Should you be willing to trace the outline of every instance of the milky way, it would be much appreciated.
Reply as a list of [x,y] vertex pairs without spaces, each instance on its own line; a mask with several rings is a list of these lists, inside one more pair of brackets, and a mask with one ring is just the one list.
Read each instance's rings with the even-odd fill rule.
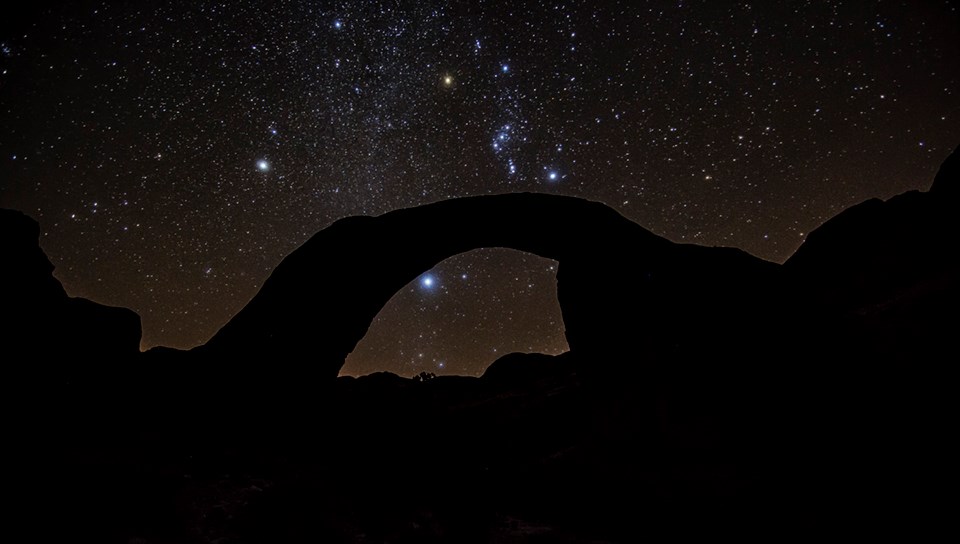
[[[185,348],[203,343],[251,298],[281,259],[319,230],[341,217],[382,212],[459,196],[520,191],[558,193],[603,201],[651,230],[674,241],[739,247],[762,258],[781,262],[823,221],[855,202],[928,186],[939,163],[960,140],[960,17],[951,2],[355,2],[200,2],[145,7],[129,2],[41,4],[4,14],[0,50],[0,205],[23,210],[42,222],[42,242],[69,294],[134,309],[143,317],[143,349],[160,344]],[[556,263],[520,252],[488,248],[449,259],[399,292],[383,311],[344,369],[352,374],[376,371],[476,374],[510,351],[562,352],[566,348],[556,294]]]

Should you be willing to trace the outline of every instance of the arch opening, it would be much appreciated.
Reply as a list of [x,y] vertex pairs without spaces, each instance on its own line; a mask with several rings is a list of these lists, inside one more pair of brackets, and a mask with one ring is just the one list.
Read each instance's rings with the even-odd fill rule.
[[557,261],[519,250],[503,248],[480,248],[450,256],[415,278],[396,292],[377,314],[366,333],[346,359],[339,375],[358,376],[384,371],[407,377],[425,372],[440,375],[480,376],[500,356],[515,352],[555,355],[568,350],[557,290]]

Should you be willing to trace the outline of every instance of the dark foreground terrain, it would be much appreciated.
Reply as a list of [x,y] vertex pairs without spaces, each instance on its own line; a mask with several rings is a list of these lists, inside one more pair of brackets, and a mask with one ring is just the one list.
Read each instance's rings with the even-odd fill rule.
[[[132,312],[66,296],[37,243],[37,224],[17,212],[2,211],[5,438],[9,532],[37,542],[628,542],[730,534],[767,539],[909,537],[937,534],[951,512],[953,399],[960,261],[956,244],[960,155],[952,154],[929,190],[861,203],[823,224],[784,266],[763,262],[736,250],[672,244],[594,202],[544,195],[506,195],[453,200],[373,218],[348,218],[318,234],[281,263],[258,296],[206,345],[189,352],[161,349],[139,354],[139,318]],[[477,247],[519,248],[559,260],[558,292],[571,351],[558,357],[514,353],[495,362],[482,378],[377,375],[337,379],[338,370],[383,304],[402,286],[444,258]],[[398,248],[421,224],[445,221],[457,239]],[[342,285],[348,277],[370,288],[326,292],[316,286]],[[565,224],[575,216],[577,229],[544,229],[528,225]]]

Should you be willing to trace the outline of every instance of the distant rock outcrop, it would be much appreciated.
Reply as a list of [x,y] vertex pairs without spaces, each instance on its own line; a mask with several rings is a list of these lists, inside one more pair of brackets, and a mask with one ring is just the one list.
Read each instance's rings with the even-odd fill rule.
[[195,351],[206,356],[233,359],[241,355],[270,358],[298,376],[307,368],[328,379],[336,376],[347,354],[351,352],[381,308],[399,289],[446,258],[480,247],[504,247],[525,251],[559,261],[558,294],[570,349],[581,354],[620,360],[622,368],[643,365],[631,355],[692,348],[683,338],[694,335],[700,348],[736,329],[770,324],[771,293],[779,267],[738,250],[675,244],[655,235],[602,204],[571,197],[524,193],[454,199],[374,217],[352,217],[338,221],[312,238],[281,262],[253,300],[205,345]]
[[929,191],[932,194],[943,200],[952,201],[955,206],[960,198],[960,146],[944,161],[940,168]]
[[89,356],[96,361],[114,358],[129,358],[138,354],[141,335],[140,317],[132,310],[101,305],[86,299],[69,297],[58,280],[52,274],[54,267],[39,246],[40,229],[37,222],[18,211],[0,209],[0,252],[3,256],[3,265],[0,269],[0,287],[3,303],[3,350],[9,355],[50,364],[50,357],[57,358],[69,357],[79,360]]
[[960,302],[960,252],[957,248],[957,234],[960,230],[960,199],[957,190],[960,185],[960,148],[943,163],[929,192],[912,191],[898,195],[886,201],[872,199],[847,209],[815,230],[784,266],[793,281],[815,307],[815,315],[827,318],[833,316],[842,322],[840,329],[845,336],[858,331],[869,334],[871,338],[849,339],[854,343],[869,346],[884,346],[883,352],[938,348],[927,342],[943,341],[948,328],[955,327],[956,319],[951,317]]

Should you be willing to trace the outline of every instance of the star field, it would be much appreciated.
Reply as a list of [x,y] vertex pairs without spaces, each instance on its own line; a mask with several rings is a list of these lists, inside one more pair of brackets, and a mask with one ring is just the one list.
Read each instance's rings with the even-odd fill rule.
[[[24,210],[41,222],[43,247],[69,294],[136,310],[144,322],[143,349],[162,344],[186,349],[204,342],[249,301],[281,259],[319,230],[345,215],[374,214],[459,196],[520,191],[559,193],[602,201],[651,230],[674,241],[739,247],[762,258],[783,262],[821,222],[858,201],[928,187],[940,162],[960,141],[960,17],[953,2],[331,2],[281,1],[270,3],[197,1],[145,6],[127,2],[78,2],[5,9],[0,49],[0,206]],[[487,248],[448,259],[400,291],[379,316],[343,370],[354,375],[376,371],[478,374],[500,355],[514,351],[562,352],[566,347],[556,293],[556,263],[515,251]]]

